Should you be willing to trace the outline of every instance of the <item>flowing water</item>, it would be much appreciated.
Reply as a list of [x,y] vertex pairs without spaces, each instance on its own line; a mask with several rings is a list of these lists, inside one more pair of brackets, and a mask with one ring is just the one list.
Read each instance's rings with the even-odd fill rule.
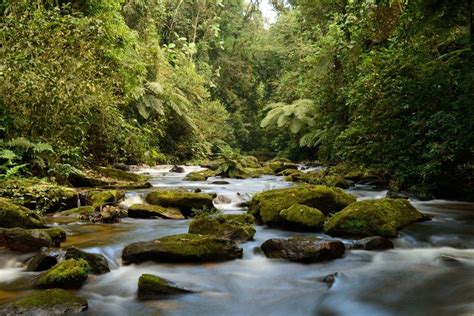
[[[474,315],[474,204],[440,200],[422,201],[411,200],[415,207],[433,217],[432,221],[414,224],[404,229],[394,241],[396,248],[390,251],[374,252],[359,250],[348,251],[342,259],[316,264],[302,264],[266,259],[258,247],[269,238],[286,237],[297,233],[257,226],[255,240],[243,244],[244,254],[242,259],[222,263],[204,264],[161,264],[149,262],[136,265],[122,266],[121,253],[125,245],[137,241],[151,240],[164,236],[187,232],[188,220],[156,220],[124,219],[121,223],[104,225],[79,223],[56,217],[50,218],[50,223],[64,228],[68,233],[68,240],[63,246],[74,245],[87,251],[105,255],[109,262],[112,272],[98,276],[91,276],[78,294],[88,298],[89,308],[86,314],[95,315],[468,315]],[[204,192],[217,193],[216,207],[226,213],[239,213],[245,211],[239,204],[250,199],[256,192],[293,185],[273,176],[243,180],[226,179],[230,184],[211,184],[213,177],[206,182],[188,182],[183,180],[185,174],[169,173],[169,166],[138,170],[138,172],[150,175],[153,187],[200,189]],[[29,256],[12,254],[0,256],[0,300],[4,301],[24,294],[37,273],[24,273],[22,264]],[[154,301],[141,302],[136,299],[138,277],[144,273],[152,273],[171,280],[198,293],[171,297]],[[386,192],[360,186],[348,190],[361,199],[383,198]],[[148,189],[127,193],[123,206],[141,202]],[[338,272],[336,280],[331,287],[321,281],[326,275]],[[186,167],[187,172],[198,170],[198,167]],[[457,263],[441,259],[455,257]]]

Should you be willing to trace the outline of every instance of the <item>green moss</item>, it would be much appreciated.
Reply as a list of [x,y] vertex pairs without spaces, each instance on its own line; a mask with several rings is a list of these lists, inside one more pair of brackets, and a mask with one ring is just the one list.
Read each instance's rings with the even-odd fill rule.
[[144,274],[140,276],[138,283],[138,297],[141,299],[151,299],[158,298],[164,295],[174,295],[178,294],[189,293],[190,291],[184,289],[177,286],[172,282],[157,276],[149,274]]
[[317,170],[319,171],[303,172],[295,172],[289,175],[285,180],[289,181],[298,182],[302,182],[315,185],[324,185],[334,187],[344,188],[344,189],[349,187],[348,183],[342,176],[336,175],[328,175],[326,172]]
[[173,208],[166,208],[158,205],[142,204],[134,204],[129,207],[128,212],[128,217],[141,218],[159,217],[169,219],[183,219],[185,218],[179,209]]
[[139,182],[146,182],[149,178],[145,176],[132,173],[118,169],[102,167],[98,167],[98,172],[103,175],[109,177],[124,181]]
[[256,231],[253,226],[254,220],[253,216],[249,214],[239,215],[235,215],[223,215],[200,217],[193,220],[189,226],[189,233],[211,235],[228,239],[240,242],[244,242],[252,239]]
[[284,169],[277,174],[280,176],[289,176],[296,177],[296,176],[304,174],[304,172],[299,170],[293,169]]
[[338,188],[330,187],[319,185],[303,185],[295,187],[271,190],[260,193],[254,196],[249,206],[249,213],[259,218],[266,224],[276,224],[281,221],[280,212],[290,207],[295,204],[301,204],[317,208],[325,214],[335,213],[339,211],[348,205],[356,201],[355,197]]
[[199,193],[179,191],[161,190],[157,190],[149,193],[146,198],[147,202],[154,205],[159,205],[165,207],[175,207],[180,209],[184,215],[188,216],[192,215],[192,209],[212,209],[213,205],[212,201],[213,199],[211,195],[203,193]]
[[203,170],[201,171],[191,172],[185,176],[184,180],[189,181],[205,181],[210,177],[212,177],[216,175],[216,172],[211,170]]
[[123,192],[116,190],[107,190],[103,191],[89,191],[86,198],[88,204],[94,206],[98,206],[106,204],[112,204],[117,202],[124,196]]
[[36,282],[36,286],[43,288],[77,288],[81,287],[83,283],[87,280],[88,275],[90,271],[90,267],[86,260],[81,259],[79,260],[72,259],[68,259],[57,265],[50,270],[40,276]]
[[36,215],[26,208],[15,204],[10,200],[5,198],[0,198],[0,227],[9,228],[19,227],[24,228],[40,228],[45,227],[44,222]]
[[363,166],[350,164],[345,164],[343,163],[329,168],[329,174],[334,175],[340,176],[346,179],[356,181],[361,181],[365,179],[369,179],[386,180],[390,178],[390,177],[386,170],[380,169],[368,168]]
[[92,215],[94,211],[95,208],[92,206],[83,206],[81,207],[75,208],[61,212],[58,214],[61,216],[70,216],[79,218],[80,217],[88,217]]
[[53,246],[53,242],[50,236],[45,232],[41,230],[37,229],[29,230],[21,228],[12,228],[8,229],[0,228],[0,247],[4,247],[12,251],[20,251],[25,252],[36,251],[44,247],[49,247]]
[[277,174],[287,169],[292,169],[296,170],[298,169],[298,165],[288,161],[284,160],[272,160],[272,161],[264,163],[264,166],[269,168],[273,170],[273,172]]
[[294,204],[290,208],[280,211],[280,217],[291,226],[295,226],[315,230],[322,228],[325,218],[324,214],[316,208],[312,208],[308,206],[299,204]]
[[8,179],[0,181],[0,196],[3,197],[10,198],[17,204],[22,205],[30,209],[47,213],[56,212],[65,209],[71,208],[77,206],[78,196],[76,191],[70,188],[61,186],[37,179]]
[[21,298],[10,304],[13,310],[20,312],[35,311],[45,311],[46,313],[63,312],[78,312],[86,309],[88,305],[86,299],[72,295],[70,292],[62,289],[46,289],[48,290],[39,291]]
[[61,242],[65,241],[67,236],[66,231],[61,228],[55,227],[53,228],[49,228],[38,230],[46,233],[49,235],[55,245],[55,246],[59,246]]
[[247,177],[251,178],[255,178],[259,177],[263,175],[273,175],[276,173],[270,167],[266,166],[267,167],[249,168],[244,168],[244,172]]
[[324,229],[328,234],[337,235],[377,236],[390,237],[396,237],[398,230],[406,226],[411,223],[424,219],[426,217],[414,208],[407,199],[392,199],[386,198],[384,199],[360,201],[352,204],[329,219],[325,225]]

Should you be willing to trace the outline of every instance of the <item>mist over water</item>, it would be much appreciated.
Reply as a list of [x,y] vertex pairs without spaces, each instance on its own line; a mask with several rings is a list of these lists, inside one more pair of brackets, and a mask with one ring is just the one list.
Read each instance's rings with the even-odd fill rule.
[[[360,250],[347,251],[343,258],[313,265],[266,259],[259,247],[266,239],[299,235],[326,236],[318,233],[297,233],[256,225],[255,240],[242,244],[244,255],[242,259],[213,264],[161,264],[149,262],[123,266],[121,260],[122,250],[127,244],[187,232],[189,220],[162,220],[124,219],[117,224],[62,223],[60,218],[50,218],[51,223],[57,223],[69,233],[65,246],[75,245],[86,251],[102,254],[108,259],[112,272],[98,276],[92,276],[78,293],[89,300],[88,315],[352,315],[474,315],[474,204],[437,200],[423,202],[412,200],[413,205],[424,213],[434,217],[432,221],[414,224],[404,229],[394,241],[395,249],[382,252],[372,252]],[[249,200],[254,194],[265,190],[291,186],[280,177],[272,176],[246,180],[224,179],[230,184],[211,184],[216,179],[210,178],[205,182],[190,182],[182,180],[188,172],[199,170],[199,167],[186,167],[186,173],[169,173],[170,165],[136,171],[151,176],[153,187],[197,189],[217,194],[214,206],[226,213],[238,213],[246,210],[238,205]],[[138,278],[144,273],[155,274],[173,281],[186,288],[193,289],[196,293],[141,303],[136,298]],[[23,291],[11,291],[11,284],[23,277],[22,266],[28,255],[3,254],[0,258],[0,291],[2,300],[20,295]],[[347,190],[361,199],[384,198],[386,191],[360,186]],[[127,207],[135,203],[143,203],[145,195],[151,188],[127,193],[122,205]],[[321,281],[326,275],[338,272],[332,287]],[[458,262],[443,260],[443,255],[455,258]]]

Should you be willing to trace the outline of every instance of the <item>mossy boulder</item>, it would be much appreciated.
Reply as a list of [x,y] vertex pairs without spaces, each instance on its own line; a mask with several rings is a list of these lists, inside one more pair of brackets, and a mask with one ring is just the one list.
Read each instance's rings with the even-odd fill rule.
[[205,181],[210,177],[212,177],[216,175],[216,172],[209,169],[206,170],[198,171],[188,173],[185,177],[184,180],[189,181]]
[[212,202],[213,198],[210,194],[189,192],[173,190],[156,190],[149,193],[146,197],[146,201],[150,204],[157,205],[168,208],[177,208],[186,216],[191,216],[193,213],[193,209],[197,210],[204,209],[213,209],[213,204]]
[[101,174],[108,177],[124,181],[137,182],[145,182],[149,179],[146,176],[128,172],[123,170],[112,168],[102,167],[100,167],[96,170]]
[[341,210],[350,204],[356,201],[355,197],[338,188],[319,185],[302,185],[294,187],[265,191],[254,196],[250,203],[248,212],[266,224],[271,225],[279,224],[282,220],[280,214],[282,210],[287,209],[293,205],[298,204],[309,206],[318,209],[326,215],[337,212]]
[[36,281],[35,285],[40,288],[53,288],[76,289],[80,288],[87,279],[90,271],[90,267],[86,260],[82,259],[78,260],[73,259],[69,259],[62,262],[40,276]]
[[54,184],[43,180],[35,179],[9,179],[0,181],[0,196],[3,197],[12,199],[14,203],[24,206],[32,210],[35,210],[47,213],[57,212],[65,209],[69,209],[77,206],[78,194],[74,189]]
[[67,236],[67,234],[65,230],[61,228],[57,227],[51,227],[53,228],[38,229],[35,231],[41,231],[46,233],[49,235],[53,242],[56,247],[59,247],[61,242],[65,241]]
[[291,169],[298,170],[298,165],[294,163],[291,162],[274,160],[264,164],[265,167],[268,167],[273,170],[274,173],[277,174],[283,171],[284,170]]
[[302,182],[315,185],[324,185],[332,187],[337,187],[345,189],[349,188],[349,182],[345,180],[342,176],[338,175],[328,175],[326,171],[316,170],[318,171],[302,172],[295,172],[286,176],[285,180],[289,181],[298,182]]
[[174,283],[161,277],[150,274],[144,274],[140,276],[138,283],[138,298],[142,300],[146,300],[159,298],[163,296],[191,293],[193,292],[178,286]]
[[390,179],[390,176],[386,170],[382,169],[369,168],[364,166],[356,165],[342,163],[335,166],[330,167],[328,171],[329,174],[343,177],[345,179],[357,182],[378,181],[386,181]]
[[311,237],[298,236],[285,239],[270,239],[264,242],[261,247],[266,257],[277,259],[283,259],[296,262],[307,263],[312,263],[335,259],[343,256],[345,250],[345,246],[341,241],[333,240],[327,240]]
[[212,262],[230,260],[242,257],[243,251],[236,243],[230,240],[209,235],[191,234],[182,234],[178,235],[169,236],[146,242],[139,242],[131,244],[125,247],[122,254],[123,264],[137,263],[145,261],[166,262]]
[[33,213],[28,209],[22,206],[14,204],[11,200],[4,198],[0,198],[0,227],[7,228],[13,228],[17,227],[24,228],[41,228],[46,227],[45,223],[37,215]]
[[183,219],[185,218],[179,209],[175,208],[166,208],[158,205],[144,204],[134,204],[129,207],[128,212],[128,216],[134,218],[153,218],[176,219]]
[[426,217],[412,206],[408,200],[402,199],[393,199],[385,198],[383,199],[359,201],[350,205],[330,218],[326,223],[324,227],[325,232],[331,235],[346,235],[369,236],[396,237],[399,230],[412,223],[426,219]]
[[378,236],[371,236],[373,237],[368,237],[358,240],[352,244],[352,249],[358,249],[371,251],[372,250],[384,250],[391,249],[395,248],[393,242],[389,239],[384,237]]
[[59,216],[65,216],[83,219],[86,219],[90,217],[94,213],[95,207],[93,206],[80,206],[82,207],[74,208],[69,210],[63,211],[57,214]]
[[255,221],[253,216],[249,214],[238,215],[230,214],[223,215],[199,217],[193,220],[189,225],[189,233],[196,234],[212,235],[224,238],[238,242],[245,242],[252,239],[256,231],[253,226],[254,221]]
[[316,231],[321,229],[326,218],[324,214],[319,210],[315,208],[310,207],[306,205],[295,204],[287,209],[283,210],[279,214],[281,218],[284,225],[290,228],[298,228],[300,229]]
[[274,175],[275,173],[272,169],[267,166],[266,167],[250,168],[251,167],[245,168],[243,170],[247,177],[252,178],[257,178],[264,175]]
[[65,290],[61,289],[48,289],[46,290],[36,292],[0,306],[0,314],[5,315],[68,315],[82,312],[88,308],[88,304],[86,299],[76,296]]
[[39,250],[43,247],[52,247],[54,243],[50,236],[45,232],[41,230],[30,230],[19,228],[14,228],[8,229],[0,228],[0,247],[5,248],[11,251],[30,252]]
[[98,206],[117,203],[122,197],[123,199],[124,194],[122,191],[114,190],[93,190],[87,192],[85,198],[86,203],[89,205],[94,206]]
[[75,247],[71,247],[66,250],[65,257],[66,259],[85,260],[88,264],[90,268],[90,272],[94,274],[103,274],[111,271],[110,270],[106,257],[101,254],[90,253],[80,250]]

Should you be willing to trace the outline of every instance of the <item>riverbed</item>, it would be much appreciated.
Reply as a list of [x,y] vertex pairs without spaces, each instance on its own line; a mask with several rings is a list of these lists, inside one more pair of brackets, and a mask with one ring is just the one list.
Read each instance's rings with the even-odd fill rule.
[[[347,251],[343,258],[323,263],[303,264],[267,259],[260,250],[260,245],[267,239],[302,234],[318,236],[326,236],[321,233],[296,233],[257,225],[254,240],[243,244],[244,254],[242,259],[213,264],[160,264],[150,262],[125,266],[121,262],[121,253],[126,244],[187,232],[189,220],[139,219],[126,218],[116,224],[89,224],[58,217],[48,217],[49,223],[65,229],[69,238],[62,246],[76,246],[86,251],[103,254],[109,262],[111,273],[91,277],[76,294],[86,297],[89,303],[88,315],[385,315],[474,315],[474,204],[442,200],[420,201],[412,199],[412,204],[422,212],[433,217],[431,221],[413,224],[401,231],[398,238],[394,239],[395,249],[381,252],[357,250]],[[212,184],[214,177],[205,182],[192,182],[182,180],[187,172],[196,171],[200,167],[186,167],[186,173],[169,173],[169,165],[136,170],[150,176],[154,187],[198,189],[217,194],[215,206],[224,213],[243,213],[246,209],[238,206],[259,192],[294,185],[276,176],[264,176],[260,178],[243,180],[225,179],[230,184]],[[28,293],[27,280],[37,274],[23,271],[23,263],[31,255],[2,254],[0,261],[0,300],[5,301]],[[197,292],[153,301],[141,302],[136,299],[138,277],[144,273],[156,274]],[[384,198],[386,191],[367,186],[357,186],[347,190],[361,199]],[[127,192],[123,206],[139,203],[152,188]],[[325,276],[337,272],[337,276],[332,287],[321,281]]]

